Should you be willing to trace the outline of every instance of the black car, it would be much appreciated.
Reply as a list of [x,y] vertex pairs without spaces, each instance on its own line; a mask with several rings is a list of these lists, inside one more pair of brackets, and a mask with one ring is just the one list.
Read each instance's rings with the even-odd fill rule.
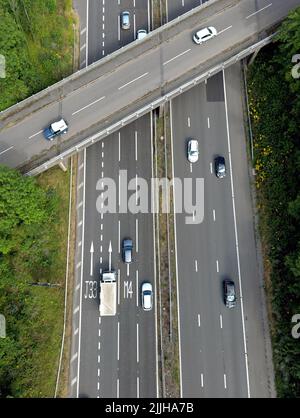
[[233,281],[231,280],[224,280],[223,284],[224,292],[224,302],[227,308],[232,308],[236,306],[236,298],[235,285]]
[[226,176],[226,169],[225,160],[223,156],[217,156],[215,159],[215,171],[216,175],[218,178],[222,178]]
[[133,242],[131,239],[127,238],[123,240],[122,247],[123,261],[126,263],[130,263],[132,262],[132,258]]

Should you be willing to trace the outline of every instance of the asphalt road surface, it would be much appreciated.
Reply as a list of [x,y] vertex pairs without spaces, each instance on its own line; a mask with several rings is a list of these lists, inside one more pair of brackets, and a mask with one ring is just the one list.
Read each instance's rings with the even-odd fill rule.
[[[239,63],[190,91],[172,101],[172,119],[174,176],[181,178],[204,179],[204,217],[202,222],[186,225],[185,214],[176,214],[178,286],[179,291],[182,397],[269,397],[274,395],[272,365],[268,358],[268,332],[266,328],[264,303],[254,237],[253,218],[243,122],[241,81]],[[233,309],[226,308],[223,301],[222,281],[228,278],[234,280],[237,293],[237,306]],[[191,165],[187,160],[186,146],[188,138],[199,139],[199,161]],[[226,178],[219,179],[215,176],[213,160],[218,154],[225,157],[227,172]]]
[[[107,119],[119,114],[122,109],[154,91],[161,91],[161,85],[166,91],[170,84],[181,77],[185,77],[188,71],[192,71],[218,56],[222,57],[225,51],[285,16],[291,8],[299,5],[299,0],[274,1],[270,4],[264,0],[256,1],[244,0],[218,14],[206,20],[206,24],[214,26],[218,29],[218,36],[201,46],[194,44],[191,39],[192,34],[198,29],[200,25],[182,31],[176,36],[132,60],[120,66],[112,73],[104,74],[92,83],[69,94],[63,99],[37,111],[13,126],[4,126],[0,133],[0,162],[15,167],[29,161],[32,157],[44,152],[55,154],[63,151],[78,142],[78,138],[84,136],[84,132],[89,128],[95,126],[96,131]],[[43,137],[42,130],[52,121],[57,119],[61,115],[69,122],[69,132],[62,138],[47,142]],[[128,32],[128,39],[134,36]]]
[[[154,276],[153,251],[153,215],[140,213],[108,214],[101,215],[97,210],[96,203],[101,194],[97,190],[97,183],[103,178],[113,179],[117,188],[116,202],[119,207],[120,185],[120,169],[135,183],[136,176],[143,177],[149,184],[152,170],[151,157],[151,117],[147,115],[90,148],[86,152],[84,184],[85,192],[85,213],[83,222],[84,238],[83,266],[81,320],[78,333],[80,344],[80,348],[76,357],[79,363],[79,372],[77,376],[77,393],[71,386],[71,396],[117,398],[157,397],[155,304],[151,312],[144,312],[141,307],[141,286],[144,281],[150,281],[155,289]],[[148,0],[136,2],[136,8],[133,1],[112,1],[103,3],[95,0],[89,0],[88,7],[87,43],[86,43],[88,63],[92,62],[133,40],[136,32],[136,28],[148,28]],[[99,318],[99,305],[100,271],[109,268],[109,255],[108,250],[112,243],[112,266],[118,273],[117,316]],[[122,262],[121,246],[123,238],[132,238],[134,243],[133,262],[129,267]],[[128,10],[132,17],[132,28],[127,31],[120,30],[119,17],[122,10]],[[73,341],[73,346],[77,348],[77,341]],[[91,247],[94,251],[91,256]]]

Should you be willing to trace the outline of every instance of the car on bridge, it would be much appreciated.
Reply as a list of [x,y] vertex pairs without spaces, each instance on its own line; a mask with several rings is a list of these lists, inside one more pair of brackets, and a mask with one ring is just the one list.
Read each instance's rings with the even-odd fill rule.
[[198,31],[194,34],[193,39],[196,44],[201,44],[206,41],[212,38],[217,35],[217,31],[214,27],[210,26],[202,29]]
[[233,281],[228,279],[227,279],[223,281],[224,297],[224,302],[226,307],[229,308],[234,308],[236,305],[236,296],[235,285]]
[[121,25],[122,29],[126,30],[130,29],[130,13],[128,11],[124,11],[123,13],[122,11],[121,18]]
[[49,127],[45,128],[43,132],[46,139],[51,141],[52,140],[59,135],[67,133],[68,129],[68,126],[64,119],[61,119],[57,121],[52,123],[51,123]]
[[137,31],[137,39],[140,40],[146,37],[147,35],[147,31],[145,29],[141,29]]

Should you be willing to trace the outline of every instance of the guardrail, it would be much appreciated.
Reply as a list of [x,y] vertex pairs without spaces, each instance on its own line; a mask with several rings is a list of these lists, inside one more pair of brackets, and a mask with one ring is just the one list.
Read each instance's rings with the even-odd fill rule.
[[225,61],[213,67],[209,70],[185,83],[163,96],[150,103],[114,124],[103,130],[89,137],[82,141],[77,145],[72,147],[55,157],[26,173],[26,175],[34,176],[46,170],[85,148],[92,145],[126,125],[166,102],[172,99],[214,75],[220,71],[246,57],[251,54],[256,50],[261,48],[271,42],[276,33],[269,36],[247,48]]

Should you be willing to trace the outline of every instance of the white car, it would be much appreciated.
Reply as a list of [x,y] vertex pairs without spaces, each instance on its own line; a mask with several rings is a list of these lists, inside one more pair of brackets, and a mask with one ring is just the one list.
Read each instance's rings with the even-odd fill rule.
[[147,35],[147,31],[145,29],[141,29],[137,31],[137,39],[139,40],[145,38]]
[[213,27],[210,26],[202,29],[198,31],[194,34],[193,39],[196,44],[201,44],[206,41],[212,38],[217,35],[217,30]]
[[198,141],[195,139],[191,139],[188,141],[187,150],[187,157],[189,162],[194,163],[198,161],[199,152],[198,145]]
[[152,287],[151,283],[147,282],[146,282],[142,284],[142,306],[143,310],[148,311],[152,309],[152,298],[153,296]]

